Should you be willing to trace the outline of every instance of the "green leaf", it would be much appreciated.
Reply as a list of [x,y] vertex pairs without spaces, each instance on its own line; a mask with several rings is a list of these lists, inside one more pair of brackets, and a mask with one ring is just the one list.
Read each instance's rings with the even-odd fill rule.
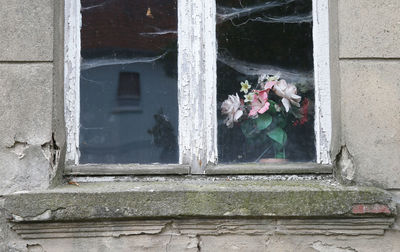
[[278,143],[282,145],[284,145],[287,139],[287,135],[285,131],[281,128],[279,127],[277,127],[272,130],[267,132],[267,135],[273,140]]
[[245,121],[241,123],[241,129],[246,138],[252,137],[250,136],[254,134],[254,131],[255,133],[253,122],[252,124],[251,120],[247,120],[249,121]]
[[272,122],[272,116],[266,113],[259,115],[259,116],[256,120],[257,129],[261,131],[262,130],[266,129]]
[[287,126],[287,118],[280,116],[278,116],[277,119],[277,126],[283,129]]

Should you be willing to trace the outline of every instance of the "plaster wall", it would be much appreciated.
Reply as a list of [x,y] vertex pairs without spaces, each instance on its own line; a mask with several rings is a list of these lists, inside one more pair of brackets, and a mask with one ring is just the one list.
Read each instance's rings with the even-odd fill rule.
[[[29,240],[23,240],[10,229],[2,209],[2,195],[16,191],[42,189],[51,186],[62,171],[63,153],[65,140],[62,96],[63,77],[62,0],[0,0],[0,108],[0,251],[130,251],[135,250],[158,251],[162,250],[173,251],[267,251],[400,251],[400,235],[398,222],[382,236],[317,236],[236,234],[216,235],[183,235],[175,230],[162,232],[151,235],[138,235],[123,237]],[[332,69],[334,132],[332,157],[337,155],[342,145],[346,147],[355,170],[353,180],[360,184],[369,184],[385,188],[398,195],[400,187],[400,111],[399,107],[400,87],[400,18],[398,14],[400,4],[398,0],[377,1],[373,0],[330,0],[332,15],[331,20],[332,50],[331,61]]]
[[400,88],[400,17],[397,13],[400,9],[400,2],[396,0],[381,1],[367,0],[357,0],[353,1],[339,0],[338,10],[339,38],[339,67],[341,94],[341,109],[342,145],[347,146],[356,168],[354,179],[360,183],[374,184],[386,188],[400,188],[400,175],[399,171],[400,151],[400,112],[399,108]]

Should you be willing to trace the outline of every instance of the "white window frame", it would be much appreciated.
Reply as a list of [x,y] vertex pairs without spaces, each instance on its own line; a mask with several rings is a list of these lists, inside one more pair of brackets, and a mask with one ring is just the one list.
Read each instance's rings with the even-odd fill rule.
[[[178,0],[178,93],[179,115],[178,137],[179,149],[179,164],[190,166],[190,174],[204,174],[207,167],[214,166],[218,162],[217,134],[217,110],[216,106],[217,86],[216,64],[217,59],[216,22],[216,1],[204,0],[195,1],[189,0]],[[314,75],[315,89],[315,131],[317,164],[331,164],[330,151],[332,126],[331,115],[329,28],[329,17],[328,0],[313,0]],[[70,166],[79,166],[80,87],[79,81],[80,75],[80,49],[81,45],[80,36],[81,20],[80,7],[80,0],[65,1],[65,18],[64,81],[65,117],[67,137],[66,164]],[[142,167],[151,165],[139,165]]]

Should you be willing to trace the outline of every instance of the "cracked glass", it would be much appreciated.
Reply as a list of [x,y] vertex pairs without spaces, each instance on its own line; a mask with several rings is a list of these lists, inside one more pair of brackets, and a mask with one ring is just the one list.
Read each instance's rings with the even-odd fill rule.
[[259,162],[264,163],[294,161],[315,161],[314,111],[313,48],[312,28],[313,22],[311,0],[282,0],[278,1],[252,0],[217,0],[217,32],[218,54],[217,68],[218,132],[218,158],[220,162]]
[[178,163],[177,131],[178,125],[177,84],[177,4],[176,0],[100,0],[81,0],[82,27],[81,32],[81,67],[80,90],[81,95],[80,138],[80,163]]

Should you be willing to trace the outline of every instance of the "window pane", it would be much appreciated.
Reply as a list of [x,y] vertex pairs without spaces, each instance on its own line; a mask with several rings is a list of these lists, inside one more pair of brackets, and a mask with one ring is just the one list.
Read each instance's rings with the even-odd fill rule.
[[218,145],[220,162],[278,162],[287,160],[294,161],[310,161],[315,160],[314,125],[314,112],[313,48],[312,31],[312,0],[283,0],[279,1],[271,0],[217,0],[217,16],[218,68],[217,72],[218,82]]
[[80,139],[81,163],[177,163],[178,159],[177,132],[178,111],[177,98],[177,7],[176,0],[81,0],[82,25],[81,34],[82,45],[81,52],[82,57],[80,87],[81,99],[81,118]]

